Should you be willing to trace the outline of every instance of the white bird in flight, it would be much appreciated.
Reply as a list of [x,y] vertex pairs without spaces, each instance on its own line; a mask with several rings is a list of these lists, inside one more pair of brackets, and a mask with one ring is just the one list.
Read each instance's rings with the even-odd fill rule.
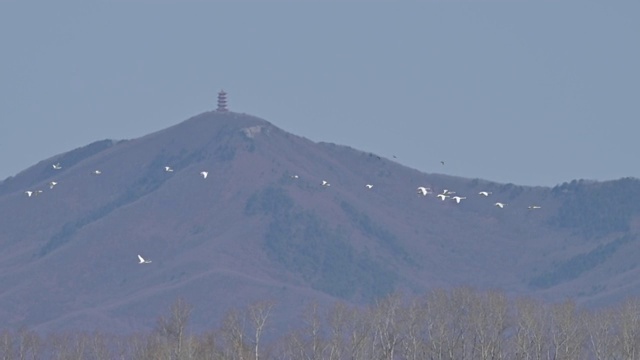
[[208,172],[207,171],[203,171],[199,173],[201,174],[199,175],[202,175],[204,179],[206,179],[208,175]]
[[99,170],[96,170],[92,173],[95,175],[100,175],[103,173]]
[[300,177],[296,174],[289,176],[294,179],[298,179]]
[[450,197],[450,196],[443,193],[442,194],[438,194],[437,197],[441,198],[442,201],[445,201],[446,198]]
[[532,205],[527,208],[529,209],[539,209],[542,207],[537,205],[536,205]]
[[430,192],[431,189],[423,186],[421,186],[417,188],[418,195],[419,194],[420,194],[424,196],[427,196]]
[[451,191],[447,190],[449,189],[444,189],[442,193],[443,195],[446,194],[450,194],[448,195],[455,194],[455,192]]
[[172,172],[174,171],[170,166],[166,166],[164,167],[165,171],[166,172]]
[[373,185],[371,184],[367,184],[364,186],[368,189],[372,189]]
[[43,192],[42,190],[28,190],[24,192],[28,197],[36,196]]
[[140,264],[148,264],[152,262],[151,260],[146,260],[140,255],[138,255],[139,263]]
[[329,187],[330,185],[330,183],[328,181],[324,180],[322,180],[322,186]]
[[53,169],[58,170],[62,169],[61,165],[59,164],[61,163],[57,163],[52,165]]
[[56,181],[51,181],[49,184],[50,189],[53,189],[54,187],[55,185],[56,187],[57,183]]
[[462,200],[467,198],[465,197],[455,196],[451,198],[453,199],[451,200],[455,200],[457,204],[458,202],[458,205],[461,201]]
[[492,192],[482,191],[477,194],[487,197],[491,194],[492,194]]
[[496,202],[494,205],[500,208],[504,208],[507,204],[506,203]]

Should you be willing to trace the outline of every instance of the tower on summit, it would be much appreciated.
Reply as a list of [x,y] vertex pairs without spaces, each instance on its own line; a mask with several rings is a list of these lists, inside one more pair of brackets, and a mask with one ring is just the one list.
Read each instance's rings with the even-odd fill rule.
[[218,93],[217,106],[217,111],[220,112],[224,112],[228,111],[227,106],[227,93],[223,90],[222,90]]

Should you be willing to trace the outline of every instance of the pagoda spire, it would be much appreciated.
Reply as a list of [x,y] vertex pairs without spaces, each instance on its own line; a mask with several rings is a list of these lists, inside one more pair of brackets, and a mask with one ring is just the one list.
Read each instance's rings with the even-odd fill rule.
[[228,111],[227,106],[227,93],[223,90],[222,90],[218,93],[217,106],[217,111],[220,112],[224,112]]

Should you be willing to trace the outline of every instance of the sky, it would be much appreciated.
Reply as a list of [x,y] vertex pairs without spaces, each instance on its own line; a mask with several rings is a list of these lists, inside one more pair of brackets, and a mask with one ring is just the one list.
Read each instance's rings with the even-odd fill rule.
[[226,90],[230,110],[259,116],[284,130],[316,141],[331,142],[378,154],[427,173],[439,173],[520,185],[552,186],[576,179],[603,180],[640,176],[640,40],[640,2],[636,1],[408,1],[195,1],[2,1],[0,10],[0,180],[13,175],[42,160],[101,139],[132,139],[174,125],[202,112],[215,109],[217,91]]

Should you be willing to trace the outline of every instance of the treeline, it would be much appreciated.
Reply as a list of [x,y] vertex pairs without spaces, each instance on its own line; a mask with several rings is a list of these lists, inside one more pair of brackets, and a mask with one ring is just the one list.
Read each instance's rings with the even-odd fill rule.
[[640,196],[640,180],[633,178],[623,178],[618,180],[602,182],[601,183],[582,180],[575,180],[552,188],[552,194],[563,199],[562,203],[557,213],[550,221],[552,225],[562,228],[572,228],[583,236],[596,237],[616,232],[625,232],[629,231],[631,220],[636,214],[640,213],[640,204],[638,200]]
[[354,307],[339,303],[327,310],[313,305],[301,314],[295,330],[285,334],[270,333],[274,314],[274,303],[258,302],[244,309],[229,311],[218,327],[197,335],[188,330],[192,307],[181,298],[172,305],[168,314],[159,318],[154,329],[148,333],[121,336],[98,333],[57,333],[42,337],[30,330],[3,331],[0,336],[0,359],[154,359],[229,359],[248,360],[271,359],[363,359],[449,359],[454,360],[477,359],[577,359],[640,359],[640,299],[630,299],[616,306],[595,310],[581,308],[571,301],[549,304],[530,298],[509,299],[504,293],[496,291],[477,291],[467,288],[458,288],[451,290],[436,290],[423,297],[407,299],[395,293],[365,308]]

